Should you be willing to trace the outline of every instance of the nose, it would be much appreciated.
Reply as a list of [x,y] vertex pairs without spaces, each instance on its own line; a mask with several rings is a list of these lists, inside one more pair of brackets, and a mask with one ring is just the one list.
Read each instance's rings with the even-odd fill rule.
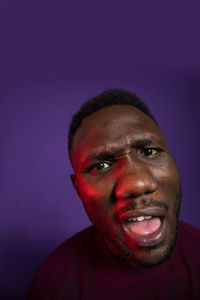
[[117,179],[115,187],[115,195],[117,199],[122,199],[143,196],[141,195],[152,193],[156,191],[158,187],[158,183],[154,177],[152,173],[147,167],[130,163],[128,163],[121,167],[118,174],[117,175]]

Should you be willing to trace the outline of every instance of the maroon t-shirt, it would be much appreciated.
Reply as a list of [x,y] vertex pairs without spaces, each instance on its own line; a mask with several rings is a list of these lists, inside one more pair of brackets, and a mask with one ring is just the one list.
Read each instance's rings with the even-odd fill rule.
[[121,299],[126,300],[149,299],[185,300],[200,299],[200,230],[190,225],[180,221],[179,226],[177,243],[174,251],[170,259],[166,262],[158,266],[152,267],[140,267],[131,266],[115,257],[110,252],[105,244],[101,234],[92,226],[79,233],[64,243],[53,252],[48,257],[37,272],[33,280],[28,299],[49,300],[62,300],[66,299],[73,300],[81,299],[88,300],[104,300]]

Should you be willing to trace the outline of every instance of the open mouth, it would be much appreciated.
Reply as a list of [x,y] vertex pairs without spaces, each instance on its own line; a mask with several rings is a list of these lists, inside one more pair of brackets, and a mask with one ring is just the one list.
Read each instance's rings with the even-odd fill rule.
[[138,246],[147,247],[156,245],[160,243],[163,239],[165,235],[166,222],[165,219],[165,211],[158,209],[148,209],[140,211],[134,211],[123,214],[120,218],[121,224],[126,237],[130,240],[131,238],[134,243],[137,242]]

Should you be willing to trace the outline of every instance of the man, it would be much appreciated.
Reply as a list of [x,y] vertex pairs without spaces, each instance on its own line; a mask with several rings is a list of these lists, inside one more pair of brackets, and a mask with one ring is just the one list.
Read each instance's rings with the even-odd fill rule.
[[200,230],[178,220],[181,197],[181,187],[178,171],[170,153],[163,135],[155,119],[147,107],[136,95],[123,90],[108,90],[86,102],[73,117],[69,133],[69,155],[74,171],[71,177],[74,186],[93,225],[71,238],[54,251],[42,265],[34,278],[30,292],[29,299],[137,299],[200,299]]

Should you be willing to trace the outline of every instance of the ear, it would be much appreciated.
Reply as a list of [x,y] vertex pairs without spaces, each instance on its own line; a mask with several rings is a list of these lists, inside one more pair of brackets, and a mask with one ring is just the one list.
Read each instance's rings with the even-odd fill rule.
[[70,177],[73,185],[78,195],[79,197],[80,195],[80,193],[79,192],[77,180],[75,174],[71,174]]

